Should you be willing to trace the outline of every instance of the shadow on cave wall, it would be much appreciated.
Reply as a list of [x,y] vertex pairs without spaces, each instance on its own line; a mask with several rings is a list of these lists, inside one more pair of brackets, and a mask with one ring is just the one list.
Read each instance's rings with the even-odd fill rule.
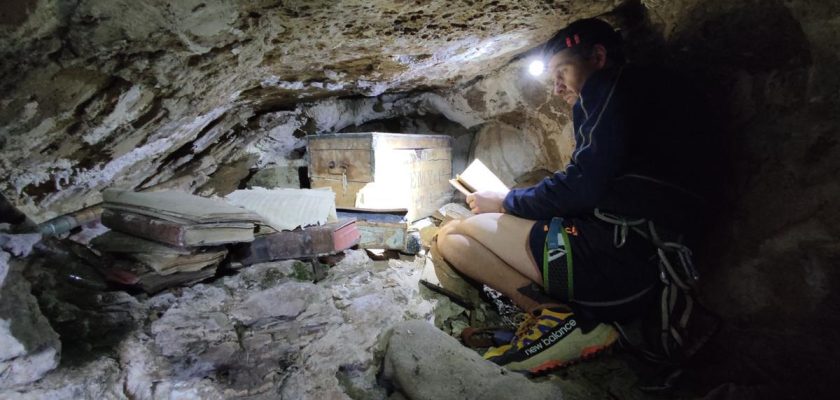
[[450,120],[440,114],[428,114],[421,115],[415,114],[383,119],[374,120],[358,125],[350,125],[337,133],[374,132],[399,133],[426,134],[443,134],[455,137],[459,137],[463,135],[474,135],[475,129],[468,129],[456,122]]
[[710,107],[707,117],[717,128],[712,132],[721,152],[707,158],[711,171],[717,171],[712,225],[697,248],[704,275],[701,284],[705,301],[725,318],[724,329],[695,366],[700,372],[694,384],[708,388],[727,381],[735,385],[716,392],[724,398],[826,397],[835,383],[827,380],[839,347],[832,339],[840,322],[838,314],[840,275],[834,267],[840,259],[837,224],[840,213],[830,205],[840,192],[833,180],[838,168],[837,134],[839,122],[834,101],[814,101],[808,93],[814,65],[809,41],[800,22],[783,1],[742,1],[715,0],[695,2],[695,7],[679,11],[679,18],[668,25],[637,1],[630,1],[607,17],[623,29],[628,39],[628,54],[639,64],[663,64],[688,76],[701,91]]
[[36,256],[27,260],[23,273],[32,286],[32,293],[38,300],[39,308],[61,339],[61,365],[70,367],[83,365],[102,356],[116,357],[120,343],[148,317],[146,311],[137,298],[126,292],[111,289],[92,264],[100,261],[85,248],[77,244],[47,238],[35,248]]

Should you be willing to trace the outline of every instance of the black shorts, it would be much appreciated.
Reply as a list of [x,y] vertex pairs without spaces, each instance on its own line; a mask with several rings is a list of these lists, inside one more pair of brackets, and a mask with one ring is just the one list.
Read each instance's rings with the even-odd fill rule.
[[529,234],[529,246],[542,275],[544,289],[549,296],[572,307],[575,311],[583,316],[606,322],[623,321],[636,317],[651,307],[659,292],[656,288],[659,281],[658,259],[654,245],[636,233],[629,233],[624,244],[619,247],[615,245],[614,226],[615,225],[593,218],[559,218],[537,221]]

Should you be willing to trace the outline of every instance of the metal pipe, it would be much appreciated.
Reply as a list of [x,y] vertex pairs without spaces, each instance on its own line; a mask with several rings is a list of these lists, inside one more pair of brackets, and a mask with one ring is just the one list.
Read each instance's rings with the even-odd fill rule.
[[102,209],[101,203],[73,212],[63,215],[44,222],[38,225],[38,231],[45,236],[58,236],[68,232],[75,228],[90,222],[96,221],[101,217]]

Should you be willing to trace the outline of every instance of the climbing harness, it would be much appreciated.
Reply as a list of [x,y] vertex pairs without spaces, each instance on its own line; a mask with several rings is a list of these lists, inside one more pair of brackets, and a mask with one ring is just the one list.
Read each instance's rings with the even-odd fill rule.
[[[646,350],[632,343],[622,326],[616,322],[614,324],[624,343],[651,361],[666,364],[677,364],[689,357],[697,350],[702,343],[689,345],[686,338],[689,324],[697,304],[695,285],[699,279],[699,275],[692,261],[692,251],[682,243],[682,236],[677,237],[672,241],[665,240],[655,226],[654,222],[643,218],[631,219],[604,212],[596,208],[594,212],[595,217],[614,226],[613,243],[616,248],[624,247],[630,232],[634,232],[654,245],[658,259],[659,275],[662,286],[660,297],[660,313],[659,338],[662,354]],[[652,289],[652,285],[636,295],[619,302],[624,303],[640,297]]]

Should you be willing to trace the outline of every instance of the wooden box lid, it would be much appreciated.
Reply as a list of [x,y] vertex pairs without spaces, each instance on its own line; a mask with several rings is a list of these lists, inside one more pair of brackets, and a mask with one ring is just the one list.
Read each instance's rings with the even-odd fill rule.
[[373,132],[361,133],[332,134],[312,136],[308,137],[308,146],[310,151],[324,150],[383,149],[411,149],[434,148],[451,148],[453,139],[450,135],[401,134]]

